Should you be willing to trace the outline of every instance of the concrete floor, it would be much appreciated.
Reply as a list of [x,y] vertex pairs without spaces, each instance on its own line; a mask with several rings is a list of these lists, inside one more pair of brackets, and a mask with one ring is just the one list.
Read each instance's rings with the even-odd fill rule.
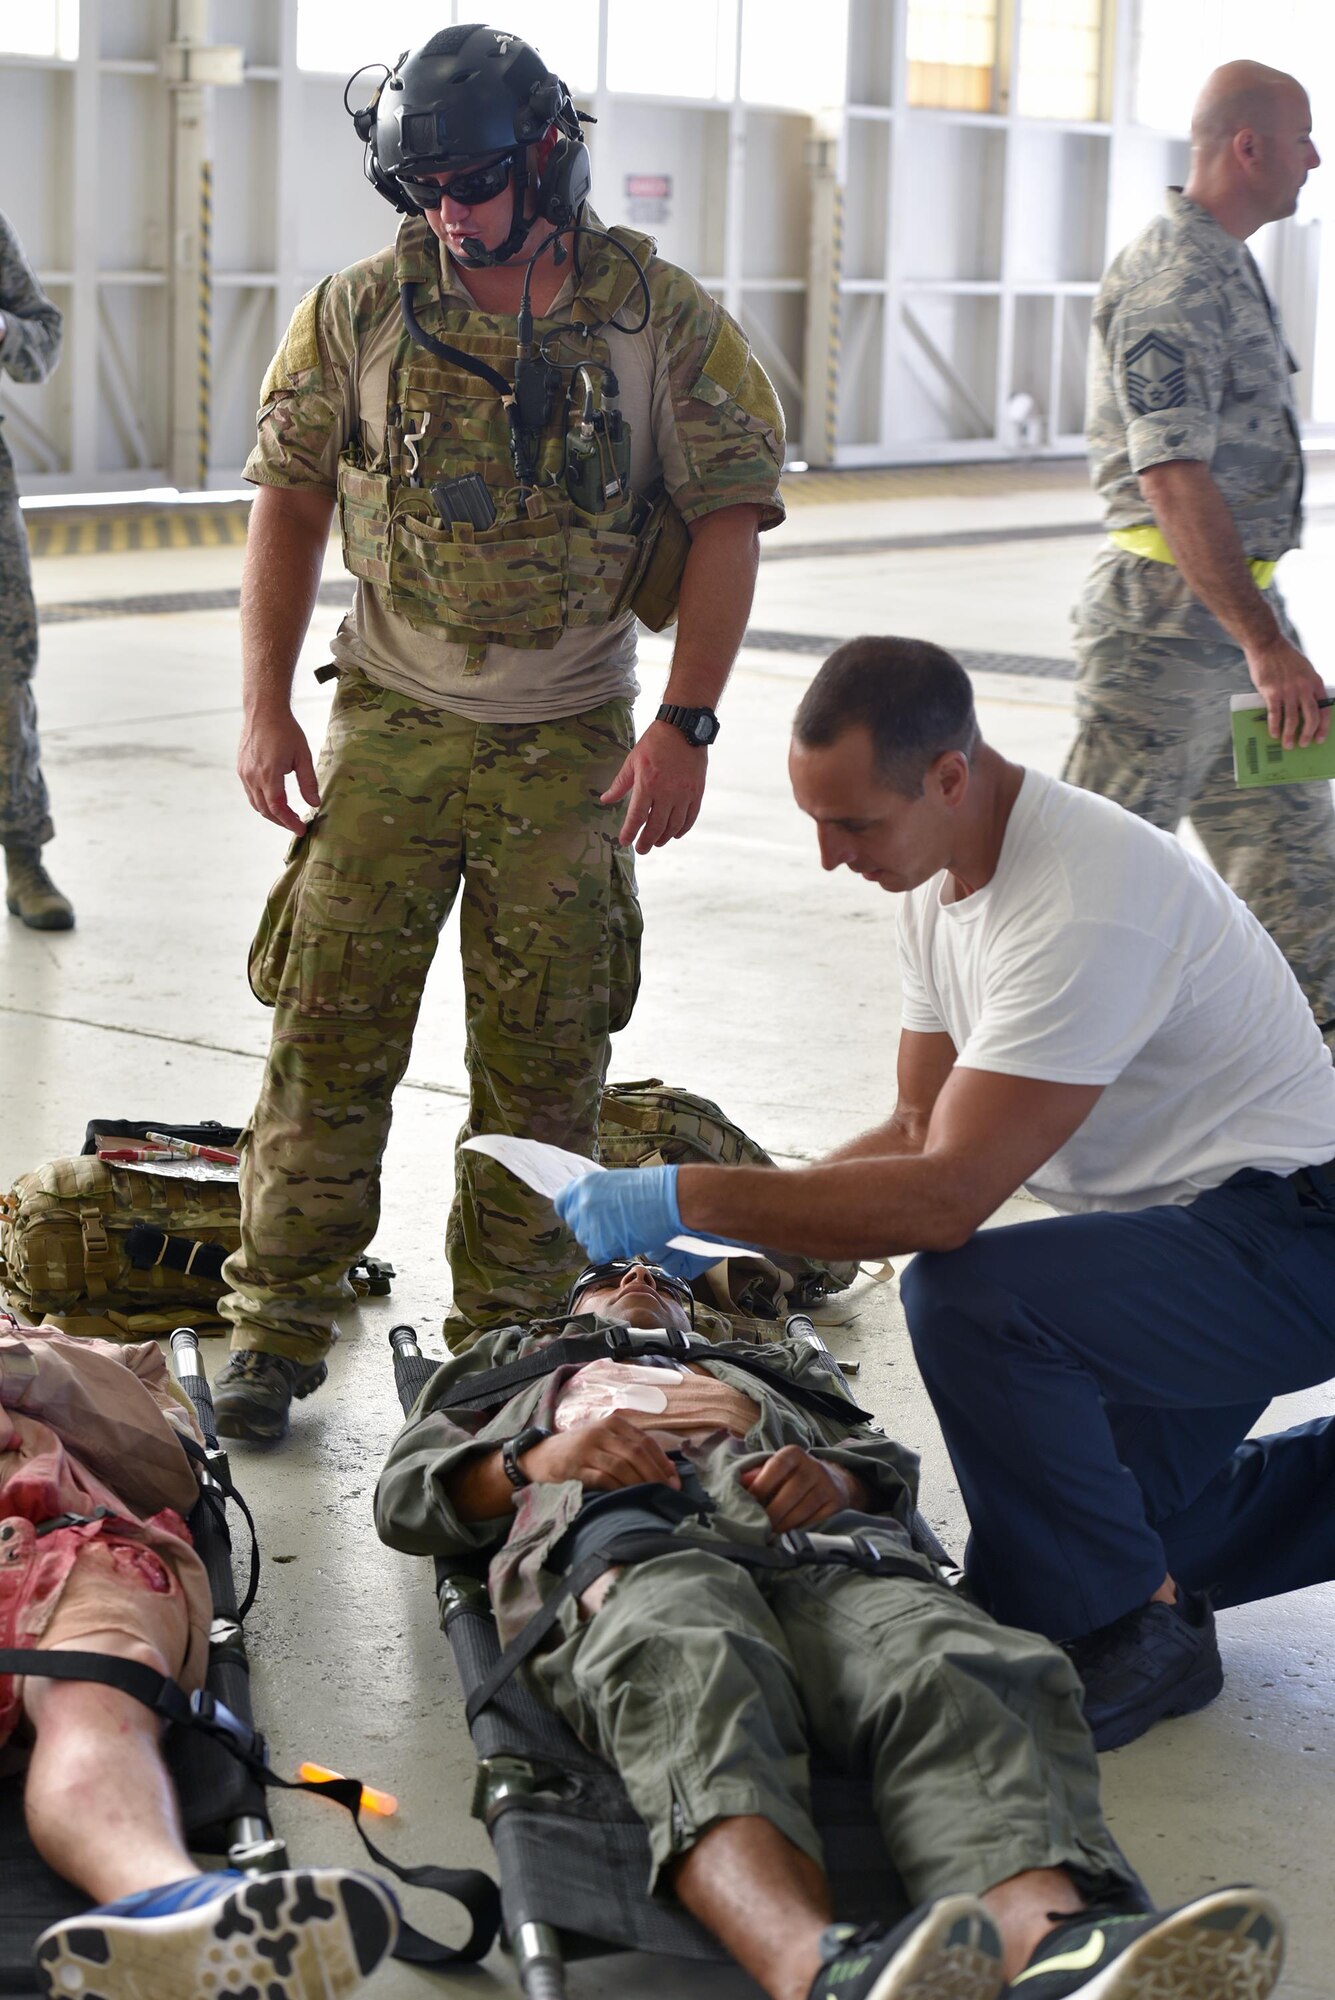
[[[820,654],[795,650],[790,636],[908,630],[956,647],[1031,659],[1031,670],[977,674],[984,730],[1007,754],[1056,770],[1071,732],[1071,684],[1043,667],[1068,656],[1067,610],[1092,551],[1092,502],[1080,468],[1033,466],[847,483],[852,498],[799,504],[767,549],[752,623],[767,647],[746,650],[729,691],[703,819],[691,837],[642,867],[648,938],[642,1001],[614,1054],[614,1077],[659,1075],[713,1096],[781,1158],[808,1158],[883,1115],[891,1102],[898,1012],[891,902],[852,876],[826,877],[783,777],[789,718]],[[0,929],[0,1179],[77,1148],[90,1115],[244,1121],[255,1095],[268,1029],[244,982],[245,949],[283,839],[247,809],[231,770],[239,715],[236,613],[196,609],[172,615],[78,618],[52,611],[39,684],[48,772],[61,836],[48,857],[80,916],[69,937]],[[234,1464],[261,1525],[265,1582],[250,1624],[258,1710],[283,1770],[307,1755],[397,1792],[403,1804],[385,1839],[402,1856],[490,1865],[489,1843],[467,1817],[473,1760],[425,1566],[385,1552],[374,1536],[368,1502],[397,1415],[384,1337],[390,1323],[413,1320],[434,1353],[448,1285],[441,1240],[463,1084],[459,971],[447,940],[396,1114],[379,1248],[399,1269],[394,1295],[349,1315],[328,1388],[299,1410],[292,1441],[280,1450],[238,1447]],[[1103,1761],[1113,1827],[1163,1902],[1244,1876],[1276,1889],[1293,1920],[1287,2000],[1335,1994],[1335,1917],[1328,1894],[1329,1760],[1335,1738],[1330,1588],[1225,1616],[1226,1689],[1216,1706]],[[832,1344],[863,1362],[859,1394],[925,1457],[925,1510],[950,1543],[961,1545],[963,1516],[928,1403],[916,1378],[893,1288],[863,1281],[830,1310]],[[241,552],[228,549],[51,559],[35,566],[43,608],[135,595],[234,589]],[[1319,664],[1335,638],[1321,583],[1335,551],[1335,478],[1317,465],[1309,549],[1286,560],[1284,581]],[[573,1995],[744,1996],[741,1974],[616,1957],[575,1969]],[[291,1800],[276,1815],[296,1857],[359,1858],[343,1815],[312,1800]],[[390,1966],[370,1984],[381,2000],[440,1990],[428,1977]],[[655,638],[644,644],[645,710],[656,705],[668,648]],[[329,696],[302,672],[299,714],[316,739]],[[478,1993],[511,1982],[500,1954],[453,1985]],[[338,612],[320,610],[304,658],[318,665]],[[1272,1413],[1282,1422],[1332,1406],[1325,1389]],[[434,1897],[416,1896],[413,1915],[435,1926]],[[952,539],[1000,529],[1009,539],[969,546]]]

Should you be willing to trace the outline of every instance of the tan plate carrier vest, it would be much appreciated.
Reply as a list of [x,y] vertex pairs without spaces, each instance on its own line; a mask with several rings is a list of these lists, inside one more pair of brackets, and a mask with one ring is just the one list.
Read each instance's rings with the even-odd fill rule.
[[[661,493],[647,502],[630,494],[607,513],[587,514],[569,498],[563,481],[568,402],[559,390],[537,454],[534,489],[523,500],[514,478],[505,408],[496,388],[415,342],[401,329],[392,362],[381,462],[365,467],[358,440],[343,454],[338,467],[338,500],[345,566],[413,625],[470,646],[551,647],[567,628],[606,624],[630,605],[656,630],[672,617],[689,537],[680,516]],[[393,275],[395,312],[398,285],[416,284],[416,310],[428,332],[512,378],[516,351],[516,319],[452,305],[439,309],[439,246],[424,220],[408,219],[397,237]],[[551,334],[561,358],[609,365],[606,341],[570,331],[602,325],[629,301],[636,316],[643,293],[627,258],[600,243],[585,268],[569,322],[534,319],[535,344]],[[462,521],[443,526],[429,491],[433,484],[470,473],[480,474],[490,490],[497,521],[484,530]],[[645,269],[654,250],[651,240],[622,227],[612,232]]]

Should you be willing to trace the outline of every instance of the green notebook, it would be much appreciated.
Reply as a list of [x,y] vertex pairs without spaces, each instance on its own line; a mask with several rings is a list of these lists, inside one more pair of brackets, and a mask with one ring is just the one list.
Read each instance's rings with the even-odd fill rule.
[[[1237,785],[1242,788],[1335,780],[1335,722],[1325,742],[1287,749],[1269,734],[1265,709],[1254,692],[1237,693],[1231,698],[1234,772]],[[1329,689],[1325,706],[1332,705]]]

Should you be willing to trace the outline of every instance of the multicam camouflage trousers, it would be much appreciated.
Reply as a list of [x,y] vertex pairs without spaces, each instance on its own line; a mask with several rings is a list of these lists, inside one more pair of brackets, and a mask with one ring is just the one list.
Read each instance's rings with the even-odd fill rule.
[[1098,792],[1171,833],[1188,817],[1215,867],[1268,931],[1289,962],[1321,1026],[1335,1022],[1335,810],[1329,785],[1319,784],[1240,790],[1233,780],[1229,697],[1250,685],[1247,667],[1239,649],[1176,637],[1146,637],[1084,621],[1077,632],[1075,647],[1079,668],[1076,702],[1078,733],[1062,775],[1066,782]]
[[[633,740],[629,704],[618,700],[569,719],[531,724],[480,724],[343,675],[320,762],[321,805],[271,894],[250,958],[251,987],[276,1012],[270,1057],[243,1155],[241,1247],[224,1266],[234,1347],[266,1349],[307,1364],[328,1349],[335,1308],[352,1296],[346,1273],[377,1231],[381,1166],[395,1089],[406,1067],[425,981],[443,922],[460,893],[470,1111],[460,1134],[519,1133],[595,1157],[597,1117],[612,1032],[628,1020],[638,984],[640,920],[630,856],[616,844],[621,811],[599,804]],[[446,1335],[462,1347],[483,1327],[559,1308],[583,1257],[548,1205],[487,1157],[456,1150],[456,1195],[446,1234],[455,1295]]]
[[27,541],[12,464],[4,445],[0,442],[0,844],[37,847],[50,840],[54,832],[40,762],[36,707],[31,684],[37,660],[37,621],[31,586]]

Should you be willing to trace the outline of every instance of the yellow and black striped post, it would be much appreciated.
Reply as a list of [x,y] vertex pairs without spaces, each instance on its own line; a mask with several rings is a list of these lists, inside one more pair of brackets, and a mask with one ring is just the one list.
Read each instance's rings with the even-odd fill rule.
[[207,487],[210,455],[212,364],[212,274],[211,251],[212,195],[212,162],[207,159],[200,162],[198,284],[198,450],[197,485],[200,491]]
[[842,316],[842,278],[844,247],[844,188],[836,179],[833,188],[830,247],[828,342],[824,407],[824,464],[835,464],[838,436]]

